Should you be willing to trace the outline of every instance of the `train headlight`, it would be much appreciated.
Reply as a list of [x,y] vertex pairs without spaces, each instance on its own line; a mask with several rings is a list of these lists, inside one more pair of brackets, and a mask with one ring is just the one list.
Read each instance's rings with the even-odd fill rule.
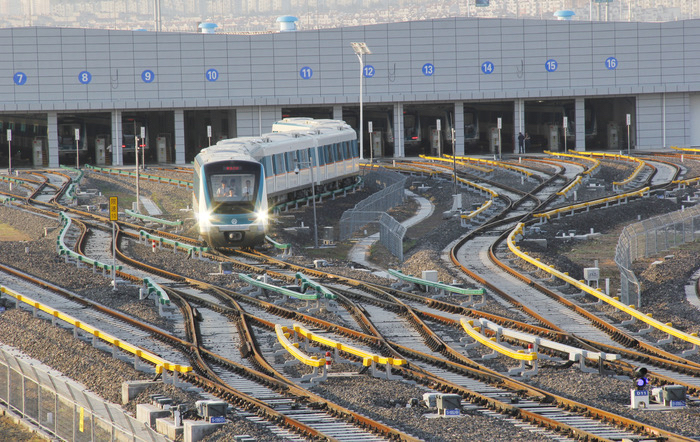
[[264,225],[267,225],[269,217],[267,211],[262,210],[257,212],[256,213],[256,221]]
[[200,226],[205,227],[209,227],[213,224],[212,223],[216,221],[216,218],[212,213],[207,211],[200,214],[199,219]]

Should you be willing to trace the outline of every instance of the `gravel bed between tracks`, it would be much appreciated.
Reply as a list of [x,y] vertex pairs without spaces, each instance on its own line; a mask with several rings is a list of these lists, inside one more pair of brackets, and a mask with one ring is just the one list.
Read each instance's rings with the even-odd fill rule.
[[[20,240],[0,242],[0,254],[2,261],[84,295],[93,296],[100,302],[158,324],[159,319],[152,301],[139,301],[136,287],[121,286],[116,297],[109,286],[109,279],[64,262],[55,255],[55,236],[57,221],[31,215],[13,208],[0,207],[0,224],[6,224],[25,234]],[[361,412],[376,416],[382,420],[428,440],[463,440],[465,434],[479,434],[476,440],[512,440],[516,437],[526,440],[535,440],[533,433],[515,434],[520,430],[499,420],[470,414],[465,420],[418,420],[419,409],[404,407],[409,398],[420,396],[420,389],[400,383],[360,377],[351,380],[335,379],[315,388],[325,396],[334,397]],[[697,410],[693,408],[655,415],[626,409],[629,388],[626,382],[597,375],[582,374],[575,370],[559,370],[542,368],[540,374],[531,380],[534,384],[620,414],[630,413],[642,421],[688,435],[695,434],[699,425]],[[52,358],[60,371],[70,372],[73,366],[80,367],[87,351],[98,352],[91,360],[102,356],[108,359],[104,369],[93,376],[91,388],[105,397],[110,397],[109,391],[120,389],[114,382],[117,372],[129,373],[134,370],[127,364],[117,369],[118,363],[90,346],[74,340],[71,333],[65,332],[66,340],[51,348],[43,348],[46,331],[35,336],[26,330],[40,330],[42,321],[32,318],[29,314],[8,310],[0,316],[3,325],[0,340],[32,354],[30,343],[39,345],[34,356],[41,360]],[[438,236],[432,240],[423,240],[424,236],[416,234],[421,240],[413,252],[409,251],[401,269],[415,274],[426,268],[438,270],[443,281],[460,277],[439,260],[439,249],[463,232],[461,228],[446,228],[446,224],[431,221],[428,228]],[[688,258],[674,250],[673,257],[651,271],[636,273],[655,284],[663,293],[643,297],[643,302],[677,294],[675,288],[666,294],[664,288],[682,286],[697,253],[687,252]],[[438,213],[451,207],[451,187],[443,184],[441,189],[428,196],[436,202]],[[273,440],[254,432],[258,427],[251,428],[229,429],[209,440],[224,441],[231,440],[231,434],[252,434],[262,440]],[[339,273],[348,273],[359,279],[368,277],[368,272],[347,267],[341,258],[330,262]],[[338,215],[348,207],[342,207],[344,198],[323,203],[323,212]],[[155,183],[143,183],[148,192],[169,194],[174,191],[172,186]],[[675,308],[676,298],[665,306],[679,316],[674,324],[688,317],[688,307]],[[628,221],[622,220],[612,222],[607,212],[595,225],[596,231]],[[124,178],[90,174],[91,179],[119,185]],[[567,250],[553,248],[539,253],[559,261]],[[671,263],[679,268],[672,283],[662,265]],[[317,256],[305,253],[296,261],[309,265]],[[310,208],[304,208],[294,213],[295,218],[313,216]],[[152,254],[145,245],[128,246],[140,250],[137,254]],[[508,315],[510,311],[494,303],[494,313]],[[204,271],[213,272],[217,270],[204,263],[204,269],[192,271],[200,276]],[[690,313],[689,328],[699,323]],[[135,379],[143,373],[134,372],[127,377]],[[48,238],[42,237],[46,226],[50,230]],[[372,392],[360,398],[356,391]],[[295,249],[297,255],[305,249],[301,245]],[[168,254],[156,253],[152,257],[164,256],[167,260]],[[173,397],[177,392],[162,392]],[[67,358],[65,354],[74,354],[76,358]],[[648,214],[648,208],[641,207],[643,213]],[[161,327],[168,328],[167,323],[160,323]],[[22,345],[24,336],[29,342]],[[274,226],[280,233],[282,226]],[[335,205],[343,208],[334,211]],[[438,434],[444,439],[434,439]],[[618,236],[614,231],[608,235]]]

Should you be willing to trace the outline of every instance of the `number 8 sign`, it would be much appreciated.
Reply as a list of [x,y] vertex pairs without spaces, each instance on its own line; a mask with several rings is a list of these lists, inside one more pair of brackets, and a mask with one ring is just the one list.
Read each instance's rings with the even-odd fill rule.
[[81,71],[78,76],[80,83],[85,84],[86,84],[90,83],[91,79],[92,78],[90,73],[87,71]]

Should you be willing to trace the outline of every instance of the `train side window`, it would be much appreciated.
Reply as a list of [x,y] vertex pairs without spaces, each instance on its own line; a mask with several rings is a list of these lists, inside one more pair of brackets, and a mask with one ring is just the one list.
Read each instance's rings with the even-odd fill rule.
[[312,148],[308,148],[307,150],[306,148],[306,153],[307,161],[311,161],[310,162],[314,167],[318,165],[317,164],[315,156],[314,156]]
[[270,156],[266,156],[262,158],[262,164],[265,172],[265,176],[266,178],[271,176],[274,174],[273,171],[272,160]]
[[331,163],[335,162],[335,153],[332,145],[327,145],[323,147],[326,152],[327,163]]
[[334,146],[335,154],[338,162],[343,160],[343,157],[342,148],[340,143],[335,143]]
[[353,158],[358,158],[359,156],[359,145],[356,139],[351,141]]
[[296,152],[289,152],[285,153],[285,161],[286,171],[292,171],[294,170],[296,157]]
[[316,150],[319,159],[319,165],[324,165],[326,164],[325,153],[323,148],[321,147],[316,148]]
[[284,167],[284,161],[283,154],[281,153],[279,154],[275,154],[274,157],[274,173],[277,174],[281,174],[285,172]]

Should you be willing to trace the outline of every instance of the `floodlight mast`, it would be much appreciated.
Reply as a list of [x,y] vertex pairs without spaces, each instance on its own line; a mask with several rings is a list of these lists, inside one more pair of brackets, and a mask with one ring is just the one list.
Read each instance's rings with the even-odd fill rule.
[[364,68],[364,56],[372,53],[367,46],[365,42],[351,42],[351,46],[357,56],[360,63],[360,116],[359,126],[360,140],[359,150],[360,154],[360,160],[364,160],[363,151],[363,130],[364,132],[363,123],[363,90]]

